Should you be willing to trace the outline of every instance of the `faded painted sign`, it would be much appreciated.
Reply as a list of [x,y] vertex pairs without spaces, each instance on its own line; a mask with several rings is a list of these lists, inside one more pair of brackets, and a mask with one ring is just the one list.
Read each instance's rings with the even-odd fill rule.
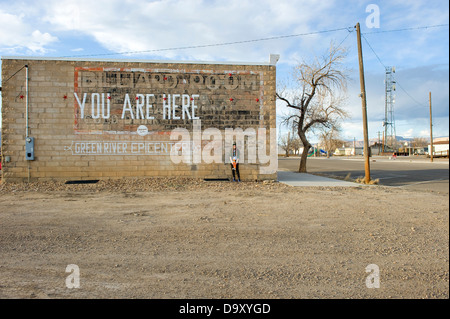
[[222,129],[226,127],[239,127],[243,128],[259,126],[263,95],[263,73],[250,71],[225,71],[220,73],[209,70],[188,71],[176,69],[109,68],[76,67],[74,82],[74,110],[75,114],[74,129],[77,134],[139,134],[139,132],[154,133],[165,133],[177,127],[192,129],[192,120],[201,119],[204,126]]

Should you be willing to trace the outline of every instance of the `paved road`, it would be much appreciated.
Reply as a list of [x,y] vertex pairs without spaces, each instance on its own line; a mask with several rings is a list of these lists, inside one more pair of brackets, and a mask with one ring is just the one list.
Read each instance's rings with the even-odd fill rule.
[[[428,160],[403,158],[395,160],[391,160],[381,157],[372,157],[370,162],[371,174],[371,179],[379,179],[379,184],[387,186],[400,187],[411,189],[431,191],[439,192],[449,194],[449,160],[439,159],[432,163]],[[337,157],[329,158],[316,158],[312,157],[308,158],[307,167],[308,173],[317,174],[344,179],[349,174],[352,179],[364,176],[364,158],[341,158]],[[279,170],[297,171],[300,159],[298,158],[279,158]]]

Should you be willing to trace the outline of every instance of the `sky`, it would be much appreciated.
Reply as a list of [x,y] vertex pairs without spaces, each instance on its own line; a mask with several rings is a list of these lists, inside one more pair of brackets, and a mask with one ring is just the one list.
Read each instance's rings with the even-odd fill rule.
[[[449,136],[449,3],[443,0],[385,1],[338,0],[330,1],[304,0],[231,0],[225,1],[177,0],[157,1],[123,0],[57,0],[23,1],[0,0],[0,56],[74,57],[89,58],[256,62],[269,62],[269,54],[280,54],[280,59],[277,64],[277,82],[282,83],[292,77],[292,69],[301,61],[307,61],[327,52],[331,42],[346,48],[349,52],[344,64],[349,71],[348,97],[344,107],[351,116],[342,123],[342,139],[363,139],[363,132],[356,33],[353,27],[359,22],[361,26],[367,100],[369,137],[374,139],[383,128],[385,97],[385,67],[396,66],[395,79],[397,83],[394,112],[397,135],[408,138],[429,136],[429,91],[432,95],[434,136]],[[277,113],[279,117],[287,111],[283,103],[277,102]],[[316,136],[310,136],[313,142]],[[184,47],[201,46],[197,48]]]

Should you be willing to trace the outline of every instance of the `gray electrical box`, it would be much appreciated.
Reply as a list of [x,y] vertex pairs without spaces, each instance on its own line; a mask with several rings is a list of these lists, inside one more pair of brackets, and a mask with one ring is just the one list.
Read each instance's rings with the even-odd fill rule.
[[26,145],[25,143],[26,149],[25,147],[26,153],[26,160],[34,160],[34,138],[32,137],[26,137]]

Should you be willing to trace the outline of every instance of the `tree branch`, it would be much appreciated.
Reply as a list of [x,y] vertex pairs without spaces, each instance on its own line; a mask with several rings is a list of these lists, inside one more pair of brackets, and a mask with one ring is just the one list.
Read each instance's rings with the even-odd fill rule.
[[281,100],[285,102],[288,107],[293,108],[299,110],[301,110],[301,107],[296,105],[291,104],[291,102],[287,99],[281,96],[277,93],[276,92],[276,97]]

